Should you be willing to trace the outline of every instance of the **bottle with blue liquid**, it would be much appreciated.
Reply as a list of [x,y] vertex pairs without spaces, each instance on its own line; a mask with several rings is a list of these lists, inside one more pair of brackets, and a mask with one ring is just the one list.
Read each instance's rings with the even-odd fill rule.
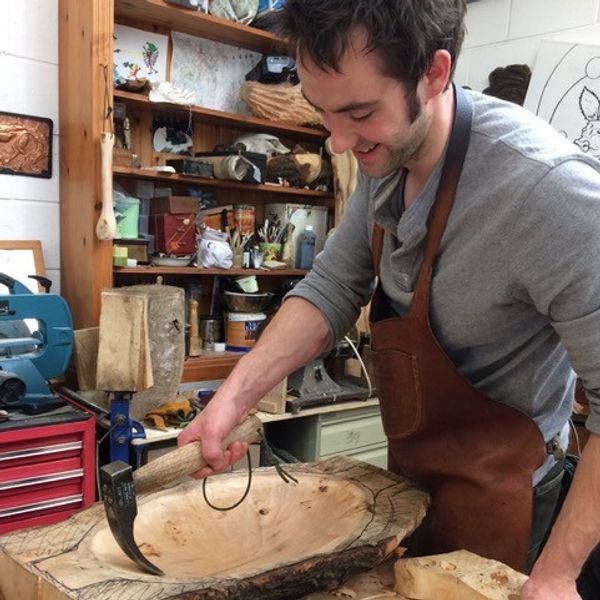
[[307,225],[305,229],[298,239],[298,246],[296,264],[296,268],[307,270],[312,268],[314,258],[315,250],[316,236],[311,225]]

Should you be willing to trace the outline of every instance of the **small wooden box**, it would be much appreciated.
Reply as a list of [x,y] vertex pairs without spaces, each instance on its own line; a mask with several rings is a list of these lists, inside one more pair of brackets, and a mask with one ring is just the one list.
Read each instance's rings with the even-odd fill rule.
[[197,213],[199,209],[199,202],[197,197],[193,196],[170,196],[166,197],[156,197],[151,200],[150,207],[150,214],[160,214],[164,213],[173,214],[186,214]]
[[155,236],[155,251],[168,254],[181,255],[193,254],[196,250],[196,233],[195,214],[191,213],[185,214],[167,214],[163,213],[150,215],[149,233]]

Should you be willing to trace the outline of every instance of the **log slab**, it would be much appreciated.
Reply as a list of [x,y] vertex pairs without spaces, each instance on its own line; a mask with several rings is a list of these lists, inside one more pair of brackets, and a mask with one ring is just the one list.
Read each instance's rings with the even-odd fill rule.
[[[296,598],[315,591],[336,588],[352,575],[378,565],[394,553],[400,542],[422,522],[430,497],[407,480],[372,465],[341,456],[316,463],[286,466],[298,480],[298,485],[286,485],[271,468],[255,470],[250,494],[239,507],[226,513],[210,510],[203,500],[199,481],[186,481],[172,488],[138,498],[139,512],[135,529],[136,541],[148,558],[166,572],[165,578],[143,573],[123,555],[109,532],[102,505],[98,503],[62,523],[48,527],[24,530],[0,537],[0,593],[8,600],[115,600],[155,600],[179,598],[189,600],[271,600]],[[211,478],[206,490],[212,502],[223,507],[238,499],[245,486],[247,474],[239,472]]]

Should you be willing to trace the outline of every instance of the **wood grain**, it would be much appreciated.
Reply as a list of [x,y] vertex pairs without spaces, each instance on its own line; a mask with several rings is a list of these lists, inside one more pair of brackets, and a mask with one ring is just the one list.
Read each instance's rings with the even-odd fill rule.
[[[428,496],[408,481],[371,465],[347,458],[339,457],[313,464],[289,465],[289,469],[299,481],[298,485],[285,485],[271,468],[255,471],[250,496],[235,510],[225,513],[215,512],[204,504],[198,481],[185,482],[176,487],[139,498],[135,534],[142,551],[167,574],[162,578],[143,573],[121,553],[108,528],[102,506],[98,504],[60,524],[39,529],[18,531],[0,538],[0,572],[7,573],[10,564],[14,565],[9,578],[0,578],[0,590],[9,597],[24,597],[40,600],[44,595],[9,596],[18,580],[30,585],[30,589],[55,589],[57,599],[96,600],[161,600],[169,598],[241,600],[295,598],[319,589],[334,589],[351,576],[380,564],[421,522],[429,502]],[[227,505],[238,499],[245,488],[247,473],[241,472],[212,478],[206,492],[216,505]]]

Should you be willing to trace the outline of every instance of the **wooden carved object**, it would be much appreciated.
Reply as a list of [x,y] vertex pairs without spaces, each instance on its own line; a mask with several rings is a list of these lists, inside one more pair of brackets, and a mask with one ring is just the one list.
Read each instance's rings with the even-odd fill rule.
[[[140,549],[167,574],[163,578],[143,573],[120,550],[107,527],[103,505],[97,504],[54,526],[18,531],[0,538],[0,590],[7,598],[101,600],[158,600],[176,598],[202,600],[271,600],[298,597],[319,589],[333,589],[350,576],[377,565],[393,553],[400,542],[420,524],[429,503],[429,497],[409,481],[371,465],[341,456],[313,464],[298,464],[286,466],[299,483],[285,484],[272,468],[255,470],[250,494],[236,509],[222,513],[209,508],[202,497],[200,480],[188,481],[157,493],[138,497],[138,516],[135,523],[135,536]],[[247,474],[242,471],[211,478],[206,493],[217,506],[228,506],[240,498],[246,486]]]
[[265,84],[251,81],[243,84],[240,90],[240,96],[248,105],[255,116],[272,121],[297,125],[322,126],[321,116],[306,100],[301,92],[301,86],[288,83],[274,84]]
[[342,216],[345,211],[347,202],[356,187],[358,172],[358,162],[350,150],[340,154],[334,153],[331,147],[331,138],[327,138],[325,147],[331,158],[333,173],[335,204],[335,223],[338,224]]
[[23,175],[47,178],[51,178],[52,144],[52,123],[50,119],[12,113],[0,112],[0,173]]
[[482,557],[467,551],[462,550],[446,554],[399,560],[394,567],[396,584],[395,591],[412,599],[423,600],[453,599],[468,600],[519,600],[522,587],[528,577],[514,570],[503,563]]
[[[102,310],[100,328],[100,343],[97,376],[98,389],[115,390],[116,374],[125,371],[124,380],[136,381],[135,376],[151,374],[154,383],[150,387],[138,385],[132,390],[121,391],[135,391],[129,403],[130,417],[140,420],[148,412],[162,404],[175,400],[182,375],[185,357],[184,308],[184,289],[173,286],[153,284],[121,287],[102,291]],[[125,303],[138,305],[137,316],[124,310],[112,312],[113,318],[104,318],[104,299],[109,297],[118,308]],[[142,322],[147,322],[147,336],[141,336]],[[142,363],[148,356],[152,362],[149,366]],[[102,347],[103,336],[108,351],[104,352]],[[139,322],[137,329],[127,322]],[[130,340],[121,339],[131,331]],[[106,323],[106,331],[103,335],[103,323]],[[139,298],[145,298],[146,302],[140,302]],[[149,349],[144,351],[146,342]],[[129,368],[133,372],[127,376]]]
[[112,169],[114,142],[114,134],[105,132],[101,136],[100,142],[101,146],[101,198],[102,204],[101,213],[96,226],[96,234],[99,240],[113,240],[117,235],[117,225],[113,207],[112,188],[113,181],[112,176]]

